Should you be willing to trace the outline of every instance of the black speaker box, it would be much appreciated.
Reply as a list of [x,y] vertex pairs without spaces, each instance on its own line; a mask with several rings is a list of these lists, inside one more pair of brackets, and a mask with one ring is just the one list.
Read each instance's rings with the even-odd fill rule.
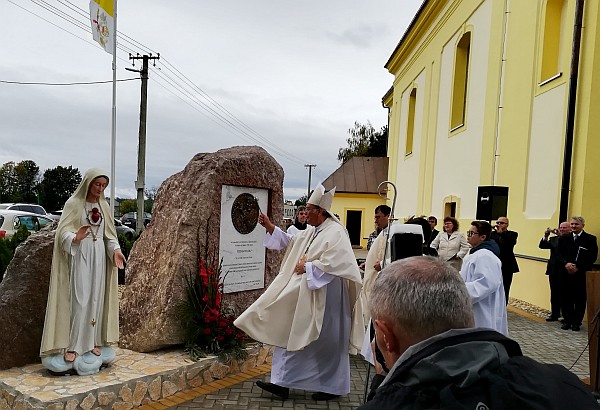
[[391,251],[391,260],[392,262],[397,260],[414,256],[423,256],[423,239],[422,235],[413,233],[396,233],[392,235],[390,251]]
[[508,194],[509,187],[497,186],[479,186],[478,189],[477,202],[476,219],[479,220],[491,221],[503,216],[507,216]]

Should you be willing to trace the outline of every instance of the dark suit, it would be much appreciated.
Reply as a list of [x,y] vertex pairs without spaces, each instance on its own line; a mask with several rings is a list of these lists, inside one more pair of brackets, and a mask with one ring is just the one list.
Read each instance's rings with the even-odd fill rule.
[[507,230],[501,233],[494,231],[493,230],[490,236],[499,246],[500,250],[500,254],[499,258],[502,264],[502,268],[503,284],[505,293],[506,303],[508,303],[509,293],[514,273],[519,271],[519,269],[514,252],[514,247],[517,241],[518,233],[514,231]]
[[[598,256],[598,250],[597,239],[595,236],[582,231],[578,239],[574,239],[573,234],[562,235],[559,239],[558,256],[559,258],[557,266],[560,271],[563,291],[561,296],[563,316],[565,320],[565,324],[576,326],[581,326],[586,307],[587,296],[586,293],[586,272],[592,269],[592,267]],[[578,270],[573,274],[569,273],[564,266],[568,263],[574,263]]]
[[559,236],[554,236],[547,240],[541,239],[539,244],[539,248],[544,249],[550,249],[550,256],[547,264],[546,273],[549,279],[550,292],[551,312],[550,317],[557,319],[560,317],[561,307],[561,300],[560,267],[558,245]]
[[434,239],[436,238],[439,233],[440,232],[436,229],[433,229],[431,232],[429,239],[425,241],[424,246],[425,247],[429,247]]

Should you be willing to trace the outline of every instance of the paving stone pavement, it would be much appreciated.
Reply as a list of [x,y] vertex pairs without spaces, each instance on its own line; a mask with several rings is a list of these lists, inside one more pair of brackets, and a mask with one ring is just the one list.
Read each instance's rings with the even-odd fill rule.
[[[149,406],[154,410],[171,409],[183,410],[204,409],[258,409],[262,410],[273,409],[356,409],[362,402],[367,370],[366,363],[359,357],[351,357],[351,394],[328,402],[316,402],[311,399],[311,392],[292,389],[288,400],[283,401],[255,386],[255,380],[269,381],[269,372],[207,394],[201,395],[178,404],[172,401],[155,403]],[[581,378],[589,377],[587,342],[587,329],[585,325],[580,332],[560,330],[560,322],[547,323],[542,319],[509,307],[508,318],[510,336],[519,342],[524,354],[542,362],[562,364]]]

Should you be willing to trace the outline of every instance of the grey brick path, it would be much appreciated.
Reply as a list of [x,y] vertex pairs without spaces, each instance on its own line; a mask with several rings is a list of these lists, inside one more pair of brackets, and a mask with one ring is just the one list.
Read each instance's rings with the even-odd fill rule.
[[[192,400],[170,408],[181,410],[204,409],[258,409],[262,410],[271,409],[355,409],[361,402],[367,370],[366,364],[361,358],[351,357],[351,393],[347,396],[327,402],[315,402],[310,397],[311,393],[292,389],[288,400],[282,401],[269,393],[263,391],[254,385],[255,380],[269,380],[269,374],[220,390],[216,393],[198,397]],[[587,328],[585,327],[579,332],[561,330],[559,322],[547,323],[539,320],[535,320],[509,311],[508,316],[510,336],[519,342],[525,355],[543,362],[561,364],[568,368],[572,366],[585,348],[587,343]],[[588,360],[587,349],[571,370],[581,378],[589,377]]]

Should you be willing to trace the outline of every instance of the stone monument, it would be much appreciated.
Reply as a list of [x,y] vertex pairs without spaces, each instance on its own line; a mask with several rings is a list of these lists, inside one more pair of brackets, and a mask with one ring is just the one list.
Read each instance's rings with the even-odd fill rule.
[[[227,242],[230,254],[241,255],[230,258],[231,270],[235,270],[236,283],[224,296],[223,301],[240,313],[260,295],[276,275],[282,256],[281,252],[265,251],[256,234],[264,235],[264,228],[255,225],[259,209],[268,214],[275,223],[281,223],[283,206],[283,169],[264,149],[255,146],[227,148],[213,153],[198,153],[182,171],[167,179],[159,189],[154,204],[152,221],[136,242],[131,252],[126,270],[126,283],[121,300],[120,312],[121,346],[141,353],[183,343],[182,329],[177,314],[177,307],[186,296],[184,276],[198,270],[199,258],[205,256],[207,252],[227,258],[220,246]],[[236,225],[222,236],[222,223]],[[252,258],[259,249],[263,256]]]
[[2,346],[2,355],[0,355],[0,369],[6,369],[39,362],[40,347],[47,301],[55,230],[44,230],[29,236],[27,240],[17,247],[14,257],[7,268],[3,279],[0,283],[0,346]]

